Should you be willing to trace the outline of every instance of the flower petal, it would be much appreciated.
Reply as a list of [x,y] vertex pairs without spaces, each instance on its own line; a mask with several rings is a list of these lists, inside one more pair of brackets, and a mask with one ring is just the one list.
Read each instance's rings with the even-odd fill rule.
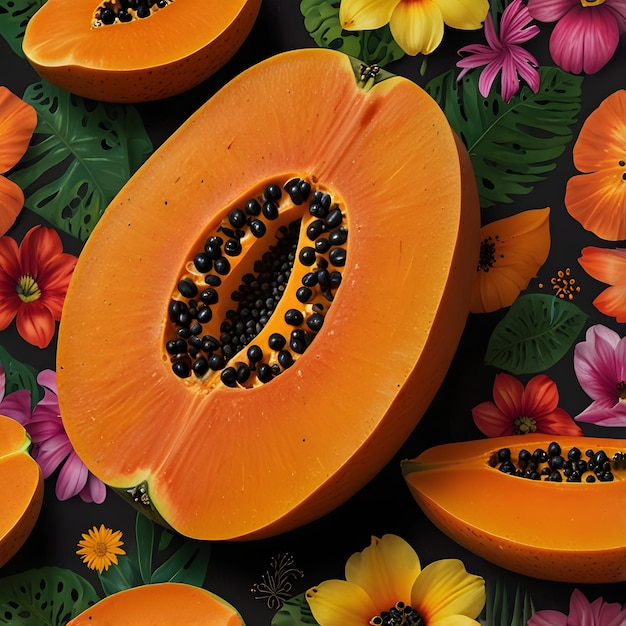
[[416,608],[427,624],[434,624],[438,621],[450,616],[460,615],[475,619],[480,613],[485,603],[486,598],[484,580],[478,576],[469,574],[460,560],[454,559],[444,559],[434,562],[425,567],[419,576],[413,588],[411,605]]
[[72,450],[67,460],[63,466],[59,474],[56,485],[55,494],[60,501],[65,501],[76,495],[85,487],[88,477],[88,470],[76,453]]
[[49,309],[38,301],[23,304],[19,309],[16,318],[16,325],[18,332],[23,339],[29,343],[44,350],[51,342],[55,332],[55,321],[53,316]]
[[39,276],[41,267],[45,266],[49,261],[49,259],[63,253],[63,245],[60,237],[58,233],[54,228],[50,228],[37,225],[32,228],[25,234],[19,247],[19,255],[21,274],[27,274],[35,277]]
[[411,589],[421,570],[419,558],[411,546],[399,536],[388,534],[379,539],[373,536],[371,544],[361,552],[353,554],[346,564],[346,580],[363,588],[380,610],[387,610],[399,600],[409,604],[411,596]]
[[85,502],[99,504],[103,503],[107,496],[106,486],[103,482],[90,473],[89,472],[87,482],[84,488],[79,493],[80,498]]
[[603,5],[589,9],[578,4],[559,20],[555,26],[551,35],[549,45],[551,55],[556,64],[564,70],[577,74],[584,73],[593,74],[600,70],[612,57],[617,48],[620,35],[618,21],[615,15]]
[[544,374],[538,374],[530,379],[527,383],[522,396],[522,414],[536,419],[545,414],[549,414],[557,408],[559,399],[559,393],[555,382],[548,376]]
[[473,419],[476,425],[482,433],[489,437],[497,437],[501,436],[512,435],[514,430],[513,425],[514,421],[508,417],[492,402],[484,402],[471,409]]
[[[24,195],[22,189],[15,183],[4,176],[0,176],[0,235],[4,235],[14,223],[22,208],[24,203]],[[0,146],[3,144],[0,140]]]
[[357,585],[341,580],[326,580],[316,587],[309,589],[305,594],[312,613],[316,621],[323,626],[362,626],[383,609],[375,605],[364,590]]
[[37,123],[37,115],[35,109],[5,87],[0,87],[0,172],[4,173],[17,164],[25,152]]
[[494,402],[501,412],[513,421],[525,413],[522,405],[522,401],[524,390],[523,384],[515,377],[505,372],[502,372],[497,374],[494,380],[493,391]]
[[539,21],[546,22],[554,22],[560,19],[569,11],[580,4],[580,0],[528,0],[528,9],[533,18]]
[[401,0],[341,0],[339,16],[342,27],[347,30],[369,30],[376,29],[383,26],[389,22],[393,11]]
[[31,394],[30,390],[24,389],[20,389],[5,396],[0,403],[0,414],[10,417],[24,426],[27,424],[31,416]]
[[433,1],[429,0],[424,2],[401,2],[393,12],[390,21],[391,33],[398,44],[408,55],[429,54],[439,46],[443,38],[444,30],[444,23],[441,12]]
[[468,30],[473,30],[480,29],[487,16],[489,9],[489,4],[488,0],[431,0],[439,9],[446,25],[457,29]]
[[553,610],[542,610],[534,612],[529,620],[527,626],[567,626],[567,616],[560,612]]

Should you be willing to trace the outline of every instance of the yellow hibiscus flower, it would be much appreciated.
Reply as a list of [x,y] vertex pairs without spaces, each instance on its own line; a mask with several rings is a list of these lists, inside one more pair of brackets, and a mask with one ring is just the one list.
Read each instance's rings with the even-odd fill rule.
[[454,28],[465,30],[475,30],[481,28],[489,10],[489,0],[341,0],[340,9],[340,23],[345,30],[373,30],[389,24],[392,35],[400,47],[409,55],[430,54],[440,45],[444,32],[444,24]]
[[373,537],[370,545],[361,552],[353,554],[347,562],[345,570],[346,580],[328,580],[308,590],[305,594],[314,618],[322,626],[384,626],[388,624],[418,624],[422,626],[477,626],[476,619],[482,610],[486,599],[484,581],[481,577],[467,573],[462,562],[456,559],[446,559],[434,562],[422,569],[418,555],[406,541],[395,535],[388,534],[380,538]]

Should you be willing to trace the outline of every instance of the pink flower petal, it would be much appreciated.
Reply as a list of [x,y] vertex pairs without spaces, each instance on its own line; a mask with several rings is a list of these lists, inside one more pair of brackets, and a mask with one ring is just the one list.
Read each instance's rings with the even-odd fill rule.
[[58,499],[62,501],[67,500],[81,492],[87,483],[88,475],[88,469],[73,450],[62,468],[59,474],[56,485],[55,493]]
[[24,426],[29,422],[31,414],[31,394],[29,390],[24,389],[20,389],[5,396],[0,403],[0,414],[10,417]]
[[104,483],[90,473],[89,473],[87,482],[84,488],[80,491],[79,495],[82,500],[89,503],[102,504],[106,498],[106,487]]
[[534,19],[544,22],[554,22],[560,19],[569,11],[573,8],[580,5],[580,0],[529,0],[527,5],[529,12]]
[[33,454],[33,456],[41,468],[44,478],[47,478],[54,473],[59,466],[68,456],[73,451],[68,439],[65,442],[53,447],[46,448],[38,447]]

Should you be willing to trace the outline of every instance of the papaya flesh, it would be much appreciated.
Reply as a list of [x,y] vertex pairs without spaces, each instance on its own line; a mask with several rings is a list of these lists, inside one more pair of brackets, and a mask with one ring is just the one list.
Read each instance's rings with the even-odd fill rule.
[[40,467],[28,452],[32,441],[23,426],[11,418],[0,415],[0,498],[2,514],[0,516],[0,567],[9,561],[22,546],[30,534],[38,518],[43,500],[43,477]]
[[[626,580],[626,512],[621,504],[626,496],[625,440],[576,436],[551,437],[537,433],[439,445],[427,450],[414,459],[402,462],[403,473],[411,493],[428,518],[443,532],[468,550],[501,567],[535,578],[574,583],[606,583]],[[540,466],[534,470],[533,459]],[[511,460],[506,460],[508,450]]]
[[68,626],[110,626],[120,624],[140,624],[144,626],[187,626],[198,624],[209,626],[244,626],[244,622],[238,612],[226,601],[214,594],[200,587],[182,583],[166,582],[130,588],[107,596],[68,622]]
[[[303,49],[276,55],[242,73],[202,106],[146,163],[112,201],[87,242],[69,285],[59,332],[57,369],[60,410],[71,443],[89,469],[139,508],[184,535],[207,540],[261,538],[281,533],[323,516],[355,493],[387,463],[421,418],[446,373],[464,326],[479,247],[478,199],[469,159],[436,103],[417,84],[397,76],[376,83],[368,71],[355,72],[349,57],[333,50]],[[284,293],[251,342],[236,344],[231,311],[242,320],[241,300],[256,281]],[[279,257],[277,276],[257,279],[257,264],[274,267],[274,251]],[[209,274],[219,278],[218,296],[204,302]],[[318,245],[317,228],[323,239],[342,228],[337,246]],[[304,276],[314,273],[316,282],[301,300]],[[325,193],[333,203],[324,219],[318,211]],[[285,187],[277,206],[264,206]],[[247,306],[264,309],[268,297]],[[283,271],[283,255],[294,264]],[[312,248],[314,261],[301,252]],[[223,254],[212,259],[215,245]]]
[[23,53],[41,77],[63,89],[91,99],[113,102],[141,102],[165,98],[192,88],[221,68],[241,46],[252,29],[262,0],[229,0],[225,2],[214,2],[208,10],[205,0],[76,0],[47,0],[28,22],[23,39]]

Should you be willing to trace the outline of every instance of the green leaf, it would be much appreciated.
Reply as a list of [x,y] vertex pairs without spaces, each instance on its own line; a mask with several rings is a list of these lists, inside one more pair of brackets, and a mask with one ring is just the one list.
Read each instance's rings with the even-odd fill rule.
[[42,396],[41,389],[38,385],[37,380],[38,371],[29,364],[20,362],[12,357],[7,350],[0,346],[0,364],[3,367],[5,375],[5,395],[21,389],[26,389],[30,391],[31,395],[31,407],[34,407]]
[[167,582],[182,582],[198,586],[202,586],[204,582],[208,568],[208,564],[210,553],[210,543],[192,540],[186,540],[178,550],[167,560],[153,572],[150,583]]
[[0,579],[0,624],[9,624],[13,626],[64,626],[71,619],[101,599],[87,580],[69,570],[55,567],[43,567]]
[[318,625],[318,622],[314,619],[304,592],[287,600],[272,618],[271,626],[290,626],[313,625]]
[[486,582],[486,603],[479,621],[486,626],[525,626],[534,612],[534,607],[530,593],[518,584],[516,588],[513,606],[510,605],[509,591],[505,582],[499,577]]
[[560,360],[570,349],[584,326],[588,316],[575,305],[551,295],[535,294],[528,294],[518,297],[504,317],[495,327],[488,343],[485,358],[487,364],[515,374],[534,373],[544,371]]
[[403,57],[405,53],[394,40],[388,25],[375,30],[363,31],[349,31],[343,30],[339,19],[340,0],[301,0],[300,9],[304,17],[304,26],[318,46],[338,50],[369,65],[376,64],[380,66],[384,66]]
[[0,0],[0,34],[7,42],[15,54],[23,58],[22,43],[27,23],[34,14],[47,0]]
[[152,151],[152,145],[136,108],[130,105],[108,105],[81,98],[44,82],[29,86],[22,98],[37,109],[38,123],[29,148],[10,178],[25,190],[25,206],[43,217],[53,225],[82,240],[86,240],[111,200]]
[[135,552],[131,548],[126,555],[119,556],[117,565],[112,565],[107,569],[97,574],[104,593],[108,596],[121,591],[134,587],[142,585],[143,583],[137,562],[137,557]]
[[478,186],[481,206],[488,207],[500,203],[512,202],[515,196],[527,194],[556,167],[556,162],[572,139],[572,128],[580,111],[582,77],[573,75],[554,67],[543,67],[539,70],[541,81],[539,92],[535,95],[527,85],[507,104],[496,93],[483,98],[478,89],[479,70],[470,72],[458,83],[455,70],[450,70],[430,81],[425,89],[440,105],[450,123],[468,149]]
[[138,567],[143,583],[146,584],[150,582],[152,567],[152,559],[154,547],[155,535],[154,524],[144,515],[137,513],[136,520],[136,536],[138,559]]

